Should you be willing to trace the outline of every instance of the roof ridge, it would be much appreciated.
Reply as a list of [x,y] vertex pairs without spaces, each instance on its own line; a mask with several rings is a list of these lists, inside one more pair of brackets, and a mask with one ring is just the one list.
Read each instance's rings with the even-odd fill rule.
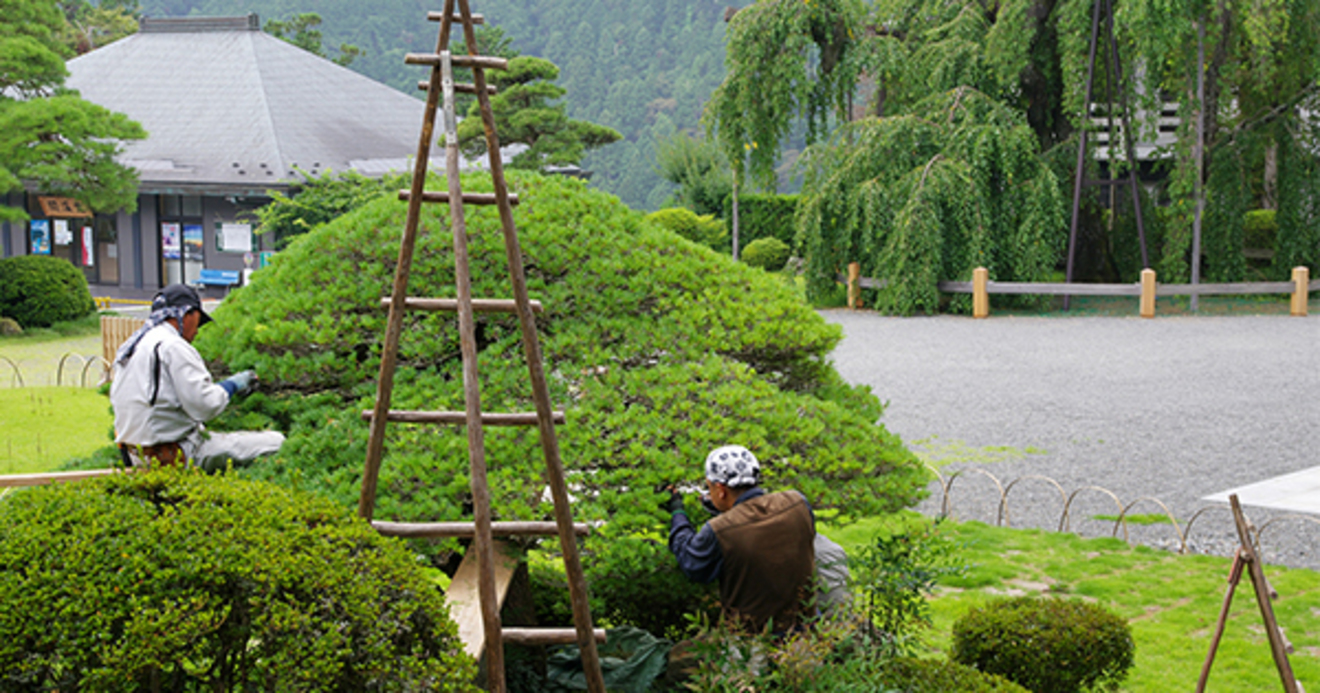
[[186,33],[242,31],[260,31],[260,23],[258,13],[250,13],[245,16],[217,17],[173,17],[157,18],[143,17],[139,23],[139,30],[144,33]]

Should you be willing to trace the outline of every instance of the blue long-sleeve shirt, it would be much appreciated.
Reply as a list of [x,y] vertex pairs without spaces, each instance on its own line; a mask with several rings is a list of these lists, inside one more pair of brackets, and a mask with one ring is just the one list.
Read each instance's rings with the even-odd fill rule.
[[[678,563],[679,568],[694,582],[709,583],[719,579],[723,560],[723,555],[718,539],[708,522],[699,531],[695,529],[684,511],[672,514],[668,544]],[[761,487],[753,487],[740,495],[735,505],[765,494]],[[814,512],[812,512],[812,520],[814,526]],[[809,502],[807,510],[811,511]]]

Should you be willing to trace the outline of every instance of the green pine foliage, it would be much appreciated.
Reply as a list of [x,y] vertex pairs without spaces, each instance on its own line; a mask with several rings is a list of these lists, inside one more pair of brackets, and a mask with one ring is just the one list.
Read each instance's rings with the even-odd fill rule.
[[[141,126],[123,116],[86,101],[62,87],[67,73],[63,61],[68,50],[59,40],[68,25],[56,4],[39,0],[0,0],[0,193],[21,190],[26,183],[46,193],[71,196],[88,204],[93,210],[108,212],[136,208],[137,173],[115,161],[122,140],[143,139],[146,135]],[[22,208],[0,205],[0,221],[26,220],[27,216]]]
[[1016,113],[974,90],[963,88],[937,95],[917,106],[911,115],[865,119],[842,129],[827,146],[811,149],[798,219],[808,259],[808,292],[816,297],[831,289],[839,272],[850,262],[861,262],[863,275],[888,280],[889,285],[874,297],[876,308],[897,314],[934,313],[942,307],[937,281],[969,280],[974,267],[986,265],[994,279],[1005,281],[1043,281],[1059,257],[1066,240],[1064,207],[1057,180],[1036,152],[1035,136]]
[[166,469],[43,487],[12,495],[0,504],[0,686],[5,690],[129,691],[139,690],[202,691],[269,690],[366,691],[474,691],[475,663],[463,652],[442,595],[403,543],[385,538],[329,501],[271,485]]
[[[699,485],[701,461],[710,448],[735,441],[746,445],[762,459],[769,488],[798,488],[819,511],[836,510],[842,520],[903,508],[920,496],[925,479],[913,456],[876,421],[882,406],[867,389],[847,386],[829,364],[828,354],[842,336],[779,280],[655,227],[614,198],[589,190],[579,181],[527,174],[511,176],[530,293],[546,306],[538,321],[552,400],[568,417],[559,434],[579,521],[604,522],[584,543],[592,584],[617,584],[621,592],[645,587],[688,603],[701,588],[690,585],[663,554],[664,516],[650,490],[659,482]],[[255,367],[266,389],[227,417],[229,427],[273,423],[290,436],[278,458],[242,472],[325,493],[341,505],[356,505],[368,431],[359,414],[373,401],[386,315],[378,303],[389,291],[405,213],[403,202],[381,199],[300,237],[246,287],[231,294],[196,341],[203,354],[235,369]],[[379,487],[378,518],[411,521],[459,520],[469,502],[466,436],[458,429],[391,425]],[[457,326],[450,314],[410,313],[404,324],[393,408],[461,410],[463,405]],[[541,453],[534,430],[498,428],[485,433],[496,519],[543,519],[551,512],[543,493]],[[516,323],[510,316],[483,314],[476,319],[484,411],[525,411],[533,408]],[[426,207],[410,287],[412,296],[454,296],[451,241],[444,207]],[[467,210],[475,296],[507,297],[509,290],[497,212],[489,207]],[[463,182],[466,191],[490,190],[490,179],[476,174]]]
[[38,255],[24,255],[0,259],[0,316],[12,319],[25,329],[47,327],[56,323],[81,318],[95,311],[95,306],[85,277],[79,269],[64,259]]
[[994,602],[971,610],[956,622],[953,629],[953,647],[950,657],[953,661],[1007,678],[1032,691],[1059,693],[1079,693],[1083,691],[1117,691],[1133,664],[1135,647],[1128,622],[1099,606],[1079,600],[1044,599],[1035,597],[1020,597]]
[[277,248],[283,249],[293,237],[308,231],[372,200],[407,187],[408,176],[386,175],[378,179],[369,178],[354,171],[349,171],[342,174],[328,172],[317,177],[310,174],[289,194],[276,190],[270,191],[271,201],[256,210],[262,232],[272,234]]

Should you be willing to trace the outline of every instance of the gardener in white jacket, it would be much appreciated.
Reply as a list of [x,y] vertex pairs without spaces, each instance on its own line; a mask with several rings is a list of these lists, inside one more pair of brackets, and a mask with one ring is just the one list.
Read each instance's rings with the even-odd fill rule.
[[236,464],[245,464],[261,456],[279,451],[285,436],[275,431],[219,433],[208,432],[202,424],[219,415],[234,397],[245,395],[256,386],[256,373],[246,370],[216,384],[199,353],[191,344],[200,326],[212,320],[203,310],[197,291],[187,285],[174,284],[164,288],[154,297],[148,321],[123,344],[115,359],[110,397],[114,411],[116,438],[124,463],[136,466],[195,464],[208,471],[221,469],[231,460]]

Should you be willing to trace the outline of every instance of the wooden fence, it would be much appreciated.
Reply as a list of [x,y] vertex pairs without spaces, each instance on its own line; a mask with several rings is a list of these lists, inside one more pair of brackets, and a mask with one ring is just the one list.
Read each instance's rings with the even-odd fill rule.
[[102,342],[102,355],[109,370],[120,346],[143,324],[144,320],[140,318],[113,316],[100,316],[100,326]]
[[[1307,316],[1309,293],[1320,290],[1320,280],[1310,280],[1308,267],[1294,267],[1291,282],[1212,283],[1188,284],[1158,284],[1154,269],[1144,269],[1140,282],[1132,284],[1037,283],[989,281],[987,268],[974,269],[972,282],[938,282],[938,290],[949,293],[969,293],[973,295],[973,318],[989,317],[989,294],[1091,296],[1135,296],[1140,298],[1140,317],[1151,318],[1155,316],[1156,296],[1291,294],[1290,315]],[[848,305],[852,308],[861,308],[860,290],[864,288],[884,288],[888,281],[861,277],[858,262],[848,266]]]

